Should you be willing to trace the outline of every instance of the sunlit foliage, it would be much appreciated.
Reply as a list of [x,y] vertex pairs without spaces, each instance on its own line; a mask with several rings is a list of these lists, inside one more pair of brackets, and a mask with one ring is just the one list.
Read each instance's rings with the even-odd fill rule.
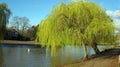
[[100,7],[101,6],[92,2],[89,2],[80,1],[76,2],[71,2],[66,4],[62,3],[60,3],[57,7],[53,8],[50,14],[40,23],[38,28],[36,42],[39,43],[43,46],[47,46],[47,50],[50,46],[51,48],[52,55],[55,55],[56,51],[56,47],[61,46],[69,45],[74,46],[83,46],[85,49],[85,53],[86,51],[86,47],[87,45],[91,46],[95,44],[92,43],[103,44],[109,44],[113,43],[114,39],[113,34],[114,36],[114,29],[113,24],[110,18],[106,15],[105,10]]

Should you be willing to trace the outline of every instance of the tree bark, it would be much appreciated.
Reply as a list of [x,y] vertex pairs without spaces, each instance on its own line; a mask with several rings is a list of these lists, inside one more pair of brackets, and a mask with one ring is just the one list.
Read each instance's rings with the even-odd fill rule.
[[100,54],[100,52],[98,48],[96,43],[93,43],[92,45],[93,51],[94,49],[95,54]]
[[83,46],[84,54],[84,58],[82,59],[87,60],[88,59],[87,54],[87,49],[85,44],[81,45]]

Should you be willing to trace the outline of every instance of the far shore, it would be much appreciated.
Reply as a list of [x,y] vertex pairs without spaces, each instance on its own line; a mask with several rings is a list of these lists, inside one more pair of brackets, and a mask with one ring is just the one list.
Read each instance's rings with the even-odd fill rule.
[[3,40],[3,42],[2,40],[0,44],[9,45],[40,45],[38,44],[37,44],[33,41],[25,41],[13,40]]

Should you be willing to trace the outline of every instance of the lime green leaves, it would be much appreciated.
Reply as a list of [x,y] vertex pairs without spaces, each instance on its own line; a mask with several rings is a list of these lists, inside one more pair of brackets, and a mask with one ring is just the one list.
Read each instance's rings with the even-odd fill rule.
[[62,3],[60,3],[57,7],[53,8],[50,15],[48,16],[40,23],[38,28],[36,42],[41,44],[43,46],[47,46],[47,51],[51,46],[51,54],[54,55],[56,54],[56,51],[57,47],[66,45],[77,46],[85,45],[86,47],[86,43],[88,45],[92,45],[93,42],[96,42],[98,44],[104,44],[109,43],[109,44],[113,42],[114,36],[114,29],[113,24],[110,18],[106,15],[105,10],[104,10],[98,5],[92,2],[89,2],[80,1],[76,2],[71,2],[66,4]]

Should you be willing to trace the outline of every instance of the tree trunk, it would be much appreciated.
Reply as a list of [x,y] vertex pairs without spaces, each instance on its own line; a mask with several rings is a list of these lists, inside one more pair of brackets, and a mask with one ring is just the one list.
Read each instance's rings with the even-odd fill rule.
[[100,54],[100,52],[98,48],[96,43],[93,43],[92,45],[93,51],[94,49],[95,54]]
[[87,56],[87,49],[85,44],[81,45],[83,46],[84,54],[84,60],[88,59]]

